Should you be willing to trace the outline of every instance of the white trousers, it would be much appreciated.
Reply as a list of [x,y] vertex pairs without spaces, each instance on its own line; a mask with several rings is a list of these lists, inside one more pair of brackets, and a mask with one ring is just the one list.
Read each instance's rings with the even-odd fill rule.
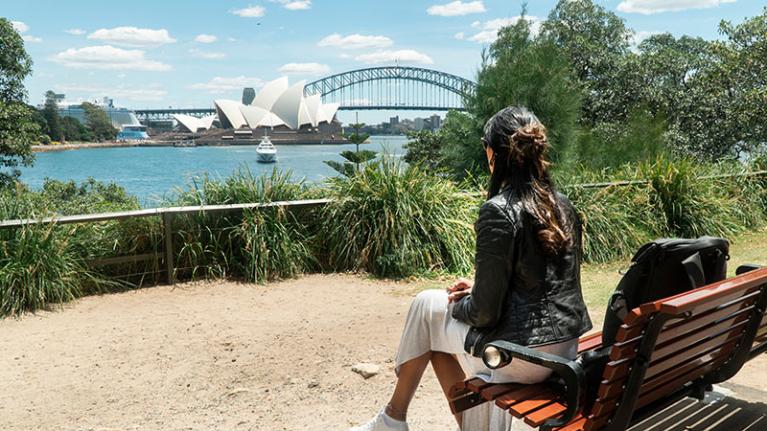
[[[395,360],[395,371],[398,375],[401,365],[430,351],[434,351],[454,354],[467,377],[478,377],[490,383],[536,383],[546,380],[552,372],[546,368],[522,361],[514,361],[509,365],[497,370],[492,370],[486,367],[480,358],[473,357],[464,351],[464,342],[470,326],[455,319],[451,315],[453,304],[448,304],[448,293],[444,290],[426,290],[417,295],[410,307]],[[485,403],[464,413],[463,429],[469,431],[498,431],[511,429],[511,414],[494,407],[494,403]],[[578,342],[577,338],[565,342],[537,347],[536,350],[568,358],[576,358]]]

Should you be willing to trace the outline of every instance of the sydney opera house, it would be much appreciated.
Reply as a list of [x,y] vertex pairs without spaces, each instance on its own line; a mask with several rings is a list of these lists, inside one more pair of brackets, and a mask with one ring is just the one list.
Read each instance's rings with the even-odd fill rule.
[[258,137],[264,132],[279,139],[291,140],[290,136],[305,140],[312,134],[327,135],[334,140],[341,131],[340,125],[335,119],[339,104],[323,104],[319,94],[304,96],[304,81],[289,86],[288,77],[282,77],[266,84],[255,96],[250,104],[244,104],[239,101],[219,99],[214,101],[216,114],[201,118],[184,115],[173,115],[180,129],[185,132],[198,133],[210,130],[216,126],[223,130],[231,131],[237,137],[247,133]]

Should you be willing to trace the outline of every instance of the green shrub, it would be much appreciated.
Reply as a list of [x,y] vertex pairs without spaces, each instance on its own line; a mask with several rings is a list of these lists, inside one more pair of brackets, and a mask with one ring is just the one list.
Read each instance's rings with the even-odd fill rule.
[[320,235],[324,242],[330,268],[337,270],[359,270],[383,277],[404,277],[439,271],[467,274],[473,267],[474,237],[472,227],[477,207],[470,197],[463,196],[451,181],[431,175],[426,175],[416,166],[407,167],[389,158],[385,158],[378,166],[369,168],[351,178],[333,178],[329,180],[331,195],[335,200],[325,208],[321,217],[322,223]]
[[52,304],[67,302],[81,296],[84,285],[99,285],[100,281],[87,269],[83,260],[69,246],[68,239],[73,233],[74,228],[62,229],[54,224],[38,224],[0,232],[2,243],[0,247],[0,316],[18,315],[25,311],[34,311],[40,309],[46,309]]
[[[311,209],[292,209],[275,207],[213,214],[196,214],[177,218],[175,222],[176,236],[174,240],[178,251],[178,265],[191,276],[216,277],[231,275],[258,282],[298,276],[317,265],[311,248],[313,219]],[[290,172],[281,172],[275,169],[270,175],[255,177],[248,169],[241,169],[229,178],[222,180],[215,180],[206,176],[193,181],[189,188],[178,193],[177,205],[216,205],[259,202],[263,203],[304,199],[307,189],[302,181],[293,182]]]
[[727,193],[724,184],[732,183],[732,179],[717,178],[713,179],[702,178],[711,173],[700,164],[689,159],[671,160],[664,158],[659,158],[653,162],[641,164],[639,168],[640,175],[648,180],[652,189],[651,197],[657,210],[664,214],[668,225],[668,232],[675,236],[691,238],[706,235],[727,237],[744,229],[742,220],[739,216],[739,203],[737,198]]

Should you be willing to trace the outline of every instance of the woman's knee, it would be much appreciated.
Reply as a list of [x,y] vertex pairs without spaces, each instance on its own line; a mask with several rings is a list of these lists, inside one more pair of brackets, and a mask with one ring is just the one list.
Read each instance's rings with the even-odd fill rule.
[[430,289],[419,292],[412,303],[429,308],[439,308],[444,309],[448,303],[447,292],[439,289]]

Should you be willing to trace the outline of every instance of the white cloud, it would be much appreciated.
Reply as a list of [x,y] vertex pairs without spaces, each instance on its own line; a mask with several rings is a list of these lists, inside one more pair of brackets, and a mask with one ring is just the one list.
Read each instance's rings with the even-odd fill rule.
[[351,55],[346,53],[341,53],[340,55],[339,53],[339,58],[343,59],[347,59],[351,58]]
[[269,0],[273,3],[278,3],[282,5],[285,9],[292,10],[306,10],[311,8],[312,0]]
[[63,93],[79,93],[83,94],[85,100],[93,100],[105,96],[117,99],[123,99],[142,102],[153,101],[161,101],[165,99],[168,93],[164,89],[140,88],[119,86],[113,87],[98,85],[87,85],[73,84],[71,85],[64,85],[56,87],[56,90]]
[[313,63],[289,63],[282,66],[278,69],[281,73],[297,75],[322,75],[330,72],[330,68],[327,64]]
[[459,32],[454,35],[455,40],[456,39],[461,40],[465,39],[465,33],[463,32]]
[[206,83],[200,83],[194,84],[189,88],[207,91],[210,93],[223,93],[237,90],[241,90],[246,87],[258,88],[263,86],[264,82],[259,78],[255,77],[238,76],[236,77],[215,77]]
[[692,9],[701,9],[717,7],[723,4],[736,2],[736,0],[623,0],[617,7],[617,11],[628,13],[637,13],[646,15],[664,12],[671,12]]
[[359,55],[354,59],[368,64],[393,63],[396,62],[407,63],[433,64],[433,60],[427,55],[414,50],[404,49],[405,50],[389,51],[379,51],[374,53]]
[[231,13],[238,16],[248,18],[255,18],[264,16],[266,11],[265,7],[259,6],[250,6],[245,8],[232,10]]
[[86,31],[82,29],[76,28],[72,28],[74,29],[70,29],[64,30],[64,32],[72,35],[80,36],[86,34]]
[[232,37],[228,37],[227,40],[229,42],[237,42],[237,39]]
[[482,13],[487,12],[482,1],[477,1],[465,2],[458,0],[450,3],[430,6],[427,10],[428,15],[445,16],[461,16],[471,14]]
[[24,33],[28,31],[29,30],[29,26],[25,23],[20,21],[11,21],[11,23],[14,29],[19,33]]
[[188,51],[191,56],[198,58],[211,60],[222,59],[226,57],[226,53],[206,51],[193,48]]
[[98,69],[121,70],[164,71],[171,70],[171,66],[162,62],[146,59],[144,56],[145,52],[141,50],[129,50],[118,48],[108,45],[94,46],[80,48],[71,48],[58,53],[51,58],[51,60],[67,67],[77,68]]
[[11,23],[16,32],[22,35],[23,40],[30,43],[37,43],[42,42],[42,38],[30,35],[25,34],[30,28],[26,23],[19,21],[11,21]]
[[[520,16],[509,18],[502,18],[490,20],[483,23],[477,22],[473,23],[472,27],[481,29],[479,32],[469,37],[468,40],[480,43],[491,43],[495,41],[499,30],[504,27],[516,24],[521,18]],[[530,24],[532,34],[537,34],[540,30],[541,25],[543,21],[542,18],[534,16],[525,16],[525,18]]]
[[342,49],[384,48],[391,46],[393,43],[392,39],[385,36],[375,35],[367,35],[353,34],[345,36],[336,33],[328,36],[319,41],[317,45],[320,47],[336,47]]
[[200,34],[196,36],[194,40],[197,42],[202,43],[211,43],[216,42],[218,38],[214,35],[204,34]]
[[132,27],[118,27],[109,29],[99,29],[89,35],[87,39],[103,41],[112,44],[131,47],[151,47],[176,42],[176,40],[170,36],[166,29],[151,29]]

